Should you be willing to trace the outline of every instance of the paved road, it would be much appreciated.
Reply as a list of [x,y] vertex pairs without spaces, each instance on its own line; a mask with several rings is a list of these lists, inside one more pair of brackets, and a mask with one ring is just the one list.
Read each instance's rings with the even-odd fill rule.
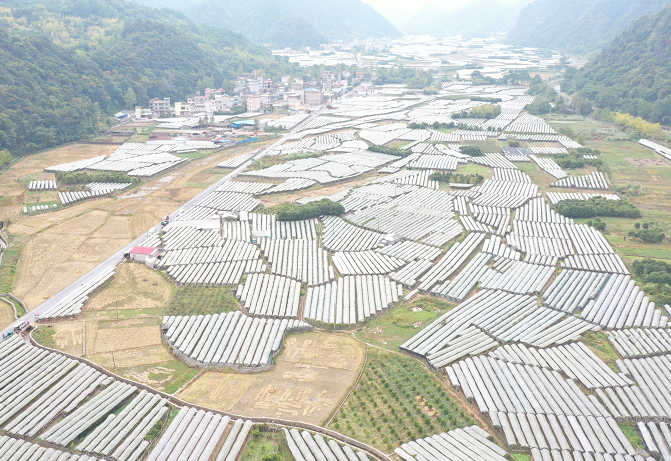
[[[116,265],[123,260],[124,254],[128,253],[132,248],[142,243],[149,235],[150,231],[158,232],[162,226],[158,223],[157,225],[113,255],[73,283],[25,315],[3,330],[1,338],[6,333],[12,330],[18,323],[24,321],[35,322],[36,316],[40,315],[56,304],[64,299],[83,284],[95,279],[107,269]],[[269,152],[273,150],[299,131],[308,123],[320,114],[324,109],[324,107],[297,125],[288,133],[275,143],[260,152],[251,159],[208,188],[173,212],[171,216],[182,214],[198,203],[224,183],[236,177],[248,167],[252,162],[265,156]]]

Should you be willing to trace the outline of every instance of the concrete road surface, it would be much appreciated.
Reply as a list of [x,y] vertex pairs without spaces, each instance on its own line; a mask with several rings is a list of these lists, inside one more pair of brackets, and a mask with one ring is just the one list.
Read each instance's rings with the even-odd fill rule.
[[[108,268],[118,265],[123,260],[124,254],[128,253],[132,248],[141,244],[149,235],[151,231],[157,232],[163,227],[159,223],[157,225],[113,255],[73,283],[46,301],[17,320],[2,331],[2,336],[13,330],[16,325],[23,321],[33,322],[43,313],[67,297],[84,284],[95,279]],[[254,161],[263,157],[283,143],[321,113],[324,107],[297,125],[288,133],[272,145],[261,151],[251,159],[236,169],[173,212],[171,216],[181,215],[198,203],[224,183],[230,181],[241,173]]]

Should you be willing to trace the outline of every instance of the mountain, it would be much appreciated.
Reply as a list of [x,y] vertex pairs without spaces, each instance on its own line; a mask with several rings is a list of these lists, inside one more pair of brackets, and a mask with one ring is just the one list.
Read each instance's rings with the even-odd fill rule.
[[267,76],[278,77],[291,68],[287,62],[273,57],[268,49],[251,44],[239,34],[194,24],[182,14],[167,10],[153,10],[121,0],[0,0],[0,149],[8,149],[13,155],[22,155],[76,140],[96,133],[107,126],[113,114],[136,103],[146,105],[149,98],[167,96],[173,100],[185,100],[187,95],[206,86],[220,86],[244,72],[263,70]]
[[669,0],[535,0],[521,11],[516,24],[507,37],[507,44],[552,49],[577,54],[589,54],[603,48],[614,38],[629,27],[638,17],[660,11],[667,4]]
[[317,48],[323,43],[327,42],[326,38],[302,16],[286,16],[277,21],[264,37],[264,43],[274,48],[288,48],[297,49],[306,46]]
[[[142,5],[157,8],[170,8],[182,12],[195,23],[231,30],[241,34],[253,42],[262,44],[271,43],[271,39],[276,38],[273,29],[278,22],[288,17],[299,17],[304,20],[290,33],[297,38],[301,36],[303,28],[299,26],[308,23],[329,40],[346,40],[387,37],[396,38],[402,35],[390,22],[371,7],[359,0],[248,0],[243,2],[236,0],[193,0],[188,2],[181,0],[132,0]],[[313,36],[312,30],[308,29],[308,38]],[[306,41],[300,45],[310,45]]]
[[653,122],[671,123],[671,2],[661,12],[640,18],[584,67],[579,70],[570,69],[567,73],[562,88],[566,93],[577,93],[590,99],[597,107],[626,112]]
[[454,11],[449,12],[435,6],[428,6],[419,11],[400,27],[403,32],[411,34],[424,34],[440,36],[459,35],[476,38],[487,37],[509,32],[515,24],[518,16],[526,2],[521,2],[505,4],[495,0],[473,0],[464,6]]

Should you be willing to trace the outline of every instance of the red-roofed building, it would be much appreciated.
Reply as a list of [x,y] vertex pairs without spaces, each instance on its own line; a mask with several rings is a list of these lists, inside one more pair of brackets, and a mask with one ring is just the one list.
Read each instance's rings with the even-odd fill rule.
[[148,247],[136,246],[130,250],[129,255],[130,260],[134,261],[143,262],[150,256],[154,256],[158,254],[158,248],[152,247]]

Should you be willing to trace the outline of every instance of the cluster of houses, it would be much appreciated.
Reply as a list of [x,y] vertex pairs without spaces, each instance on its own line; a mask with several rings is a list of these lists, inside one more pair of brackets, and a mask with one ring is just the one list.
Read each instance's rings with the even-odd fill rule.
[[[354,84],[361,82],[363,71],[351,72],[332,72],[324,71],[321,82],[313,81],[305,81],[301,78],[282,77],[281,81],[273,81],[255,73],[246,73],[235,80],[235,86],[232,95],[227,94],[226,90],[208,88],[188,98],[186,102],[178,101],[171,103],[170,97],[150,99],[147,107],[136,106],[132,114],[129,110],[118,113],[117,118],[133,117],[137,119],[157,118],[168,115],[178,117],[207,116],[222,115],[246,104],[246,112],[264,113],[276,110],[285,110],[296,113],[306,113],[325,104]],[[365,87],[364,93],[371,91],[373,85],[369,83]],[[362,84],[356,88],[361,89]]]

